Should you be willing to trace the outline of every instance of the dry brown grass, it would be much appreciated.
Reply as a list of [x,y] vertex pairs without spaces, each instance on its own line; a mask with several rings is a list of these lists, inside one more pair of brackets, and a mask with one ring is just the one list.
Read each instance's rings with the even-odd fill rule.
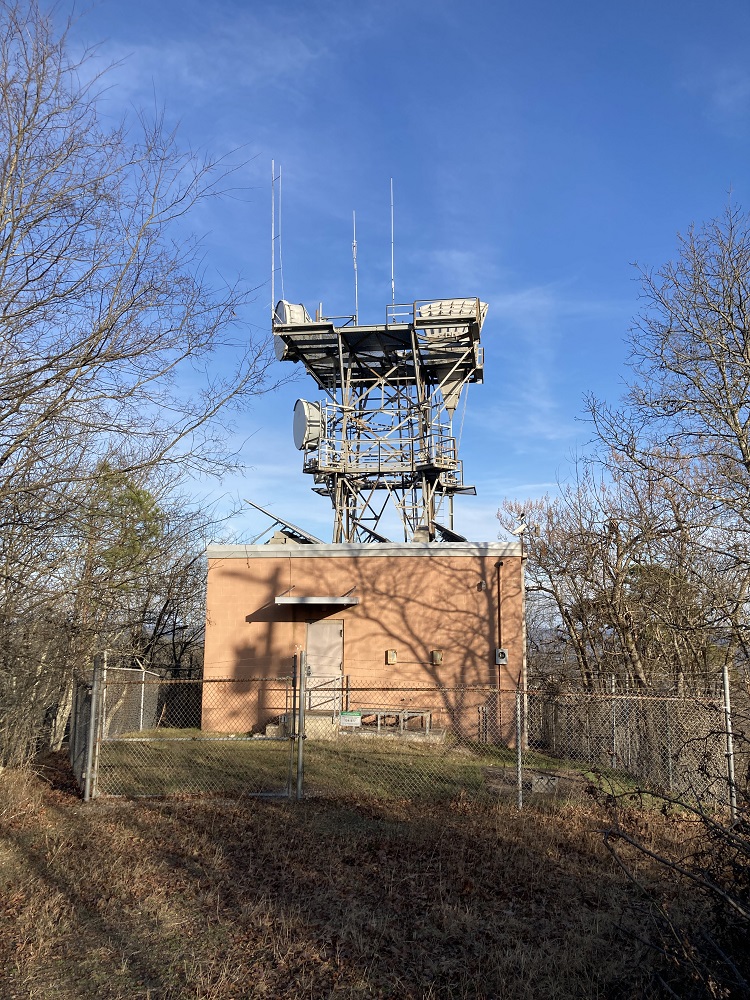
[[[85,806],[68,787],[63,765],[49,760],[48,782],[38,778],[16,792],[16,807],[3,812],[0,829],[0,995],[8,1000],[86,998],[114,1000],[236,1000],[267,997],[484,998],[633,998],[647,995],[657,958],[635,939],[650,904],[603,847],[597,804],[562,804],[518,813],[511,804],[479,805],[458,798],[446,807],[346,800],[287,803],[268,801],[98,801]],[[680,839],[676,821],[652,815],[642,834],[665,850]],[[681,900],[646,858],[634,857],[639,877],[679,909]]]

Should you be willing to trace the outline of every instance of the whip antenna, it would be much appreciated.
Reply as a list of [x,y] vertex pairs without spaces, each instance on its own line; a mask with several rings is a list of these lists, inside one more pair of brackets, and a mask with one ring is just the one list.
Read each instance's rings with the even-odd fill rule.
[[[273,323],[275,316],[275,276],[277,268],[276,262],[278,257],[278,268],[281,279],[281,299],[285,298],[283,275],[283,266],[281,236],[281,208],[282,190],[281,185],[282,181],[281,166],[276,174],[275,160],[272,160],[271,239],[272,264],[271,271],[271,318]],[[278,231],[276,220],[276,195],[277,181],[278,183]]]
[[390,182],[390,210],[391,232],[391,280],[392,306],[395,306],[395,287],[394,264],[394,209],[393,186],[393,180],[391,177]]
[[355,325],[358,325],[358,279],[357,256],[356,225],[356,212],[353,210],[353,234],[352,251],[354,275],[355,307],[355,311],[354,315]]
[[279,269],[281,281],[281,298],[285,299],[284,279],[283,272],[282,241],[282,169],[280,164],[278,173],[279,191],[278,231],[278,244],[279,250],[278,254],[279,260]]

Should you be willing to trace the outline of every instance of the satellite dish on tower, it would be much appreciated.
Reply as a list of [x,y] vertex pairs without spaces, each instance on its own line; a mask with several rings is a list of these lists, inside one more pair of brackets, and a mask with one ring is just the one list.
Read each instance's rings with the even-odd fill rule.
[[304,305],[292,303],[282,299],[277,304],[275,310],[274,325],[289,326],[298,326],[312,323],[313,322]]
[[322,411],[320,403],[310,402],[299,398],[294,406],[293,431],[294,446],[299,450],[311,450],[318,447],[322,434]]

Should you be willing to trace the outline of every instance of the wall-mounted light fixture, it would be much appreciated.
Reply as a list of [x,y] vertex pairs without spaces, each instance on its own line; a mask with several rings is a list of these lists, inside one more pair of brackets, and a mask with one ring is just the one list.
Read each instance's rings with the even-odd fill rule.
[[482,580],[480,580],[476,587],[477,591],[482,592],[486,591],[487,587],[486,581]]

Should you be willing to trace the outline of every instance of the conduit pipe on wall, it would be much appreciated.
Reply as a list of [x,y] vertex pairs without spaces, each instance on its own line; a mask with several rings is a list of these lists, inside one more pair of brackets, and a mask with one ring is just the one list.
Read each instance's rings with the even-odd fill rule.
[[[501,572],[503,564],[502,560],[495,563],[496,577],[497,623],[497,648],[502,649],[502,587]],[[502,733],[502,696],[498,693],[497,704],[497,722],[498,728]],[[502,687],[500,675],[500,665],[497,666],[497,683],[498,689]]]
[[502,589],[501,570],[503,566],[503,561],[499,561],[495,564],[496,574],[497,606],[497,648],[503,648],[502,619]]

